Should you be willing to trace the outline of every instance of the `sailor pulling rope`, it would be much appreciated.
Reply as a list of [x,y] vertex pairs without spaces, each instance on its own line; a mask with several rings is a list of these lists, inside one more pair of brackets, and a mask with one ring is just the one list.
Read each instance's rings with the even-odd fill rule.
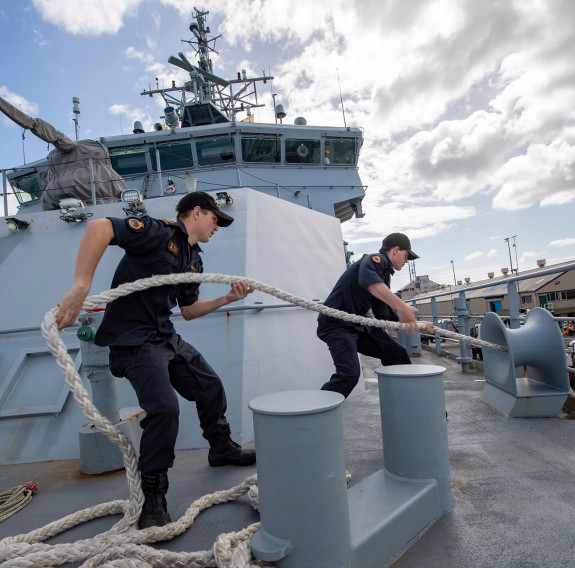
[[[94,568],[98,566],[161,566],[197,568],[249,568],[273,565],[252,558],[249,548],[249,539],[260,527],[260,523],[255,523],[239,532],[220,535],[210,551],[179,553],[151,548],[145,544],[171,539],[188,529],[200,512],[216,504],[236,499],[249,492],[252,502],[257,502],[257,476],[251,476],[235,487],[203,497],[193,502],[180,519],[165,526],[136,530],[143,500],[135,450],[129,440],[93,405],[66,347],[60,337],[56,323],[57,307],[46,313],[41,329],[49,349],[56,358],[58,366],[65,375],[66,383],[86,418],[122,450],[130,496],[128,501],[117,500],[80,511],[27,534],[6,538],[0,541],[0,561],[2,568],[19,567],[53,566],[67,562],[85,561],[81,568]],[[307,309],[362,325],[381,327],[387,330],[401,329],[403,324],[354,315],[327,307],[242,276],[199,273],[183,273],[156,276],[124,284],[100,294],[88,297],[82,305],[82,310],[89,310],[122,296],[152,287],[189,282],[207,282],[229,284],[242,280],[256,289]],[[66,544],[46,545],[42,541],[79,524],[95,518],[123,512],[123,518],[110,529],[91,539]],[[508,351],[505,347],[434,327],[434,331],[443,336],[468,342],[489,349]]]

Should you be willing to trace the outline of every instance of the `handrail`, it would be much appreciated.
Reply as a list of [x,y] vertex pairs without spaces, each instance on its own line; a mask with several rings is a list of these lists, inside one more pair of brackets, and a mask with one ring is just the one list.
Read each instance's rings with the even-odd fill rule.
[[451,288],[449,291],[445,290],[440,292],[431,292],[409,299],[409,301],[427,299],[443,296],[456,294],[463,292],[481,289],[502,284],[507,284],[533,278],[539,276],[544,276],[560,272],[566,272],[575,268],[575,262],[552,268],[538,270],[524,274],[506,278],[501,280],[485,281],[481,284],[469,285]]
[[[433,324],[437,326],[439,319],[457,319],[459,332],[465,335],[470,335],[470,319],[482,319],[484,315],[473,315],[466,310],[466,292],[484,289],[496,286],[507,285],[507,295],[509,306],[509,315],[501,318],[509,321],[509,325],[513,329],[519,328],[524,317],[519,310],[519,287],[517,283],[526,280],[547,275],[566,272],[575,269],[575,262],[544,269],[531,271],[527,273],[493,281],[487,281],[473,285],[467,285],[440,291],[431,292],[407,299],[415,307],[423,300],[431,302]],[[450,296],[454,303],[454,312],[448,316],[438,316],[437,311],[437,298]],[[457,359],[462,365],[463,370],[466,370],[471,362],[470,349],[468,344],[460,340],[460,355]],[[556,321],[574,321],[575,317],[552,317]],[[441,353],[441,347],[436,333],[436,350],[438,357]],[[421,319],[427,319],[424,315]]]

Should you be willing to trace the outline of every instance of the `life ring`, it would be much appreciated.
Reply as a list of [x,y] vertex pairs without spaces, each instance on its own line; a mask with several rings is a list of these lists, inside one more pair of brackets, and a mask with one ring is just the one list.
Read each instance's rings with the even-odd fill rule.
[[303,144],[300,144],[297,148],[297,155],[302,158],[308,157],[309,151],[308,147]]
[[164,188],[163,192],[168,195],[176,192],[176,189],[174,185],[169,185]]

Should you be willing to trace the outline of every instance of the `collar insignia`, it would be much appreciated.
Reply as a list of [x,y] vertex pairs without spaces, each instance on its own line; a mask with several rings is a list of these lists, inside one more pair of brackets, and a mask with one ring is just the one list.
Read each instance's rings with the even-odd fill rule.
[[176,256],[178,256],[179,252],[179,247],[172,241],[170,241],[168,246],[168,250]]

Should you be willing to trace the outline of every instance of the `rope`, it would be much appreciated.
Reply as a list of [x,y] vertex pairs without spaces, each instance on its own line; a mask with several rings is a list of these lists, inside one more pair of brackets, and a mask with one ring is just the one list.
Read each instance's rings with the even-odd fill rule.
[[[141,291],[151,287],[183,283],[199,283],[206,282],[226,284],[232,284],[241,280],[258,290],[309,310],[318,312],[329,316],[360,325],[378,327],[388,331],[402,330],[406,328],[405,324],[361,316],[330,308],[316,302],[310,301],[250,278],[230,275],[201,273],[180,273],[182,274],[159,275],[124,284],[106,292],[87,298],[83,305],[83,309],[92,309],[100,304],[108,302],[136,291]],[[440,335],[496,351],[507,352],[507,348],[503,346],[433,326],[433,331]],[[426,324],[418,322],[418,328],[425,332]]]
[[27,505],[31,501],[33,494],[35,494],[38,488],[38,484],[34,480],[22,485],[17,486],[0,494],[0,522],[4,521],[13,515]]
[[[144,499],[142,493],[136,453],[129,439],[101,414],[91,401],[66,347],[60,337],[56,323],[57,307],[46,313],[41,330],[75,400],[89,422],[119,447],[123,456],[130,498],[102,504],[77,512],[29,533],[0,540],[0,564],[1,568],[18,567],[54,566],[68,562],[85,561],[80,568],[95,568],[101,566],[124,568],[138,567],[239,568],[272,567],[274,565],[252,558],[249,548],[249,539],[261,526],[257,522],[238,532],[220,535],[210,551],[179,553],[155,549],[145,544],[172,539],[189,528],[201,512],[213,505],[237,499],[247,493],[253,502],[258,503],[257,475],[250,476],[237,486],[202,497],[191,504],[180,519],[162,527],[152,527],[141,530],[136,529]],[[82,310],[90,310],[125,295],[152,287],[194,282],[207,282],[231,284],[241,280],[259,290],[310,310],[361,325],[380,327],[387,330],[402,329],[403,324],[359,316],[330,308],[318,303],[309,301],[249,278],[218,274],[185,273],[155,276],[125,284],[100,294],[88,297],[82,305]],[[43,541],[72,527],[95,518],[123,512],[123,517],[112,528],[92,538],[71,543],[47,545]],[[500,346],[434,327],[437,333],[491,349],[506,350]],[[425,324],[419,324],[420,329],[425,329]]]

